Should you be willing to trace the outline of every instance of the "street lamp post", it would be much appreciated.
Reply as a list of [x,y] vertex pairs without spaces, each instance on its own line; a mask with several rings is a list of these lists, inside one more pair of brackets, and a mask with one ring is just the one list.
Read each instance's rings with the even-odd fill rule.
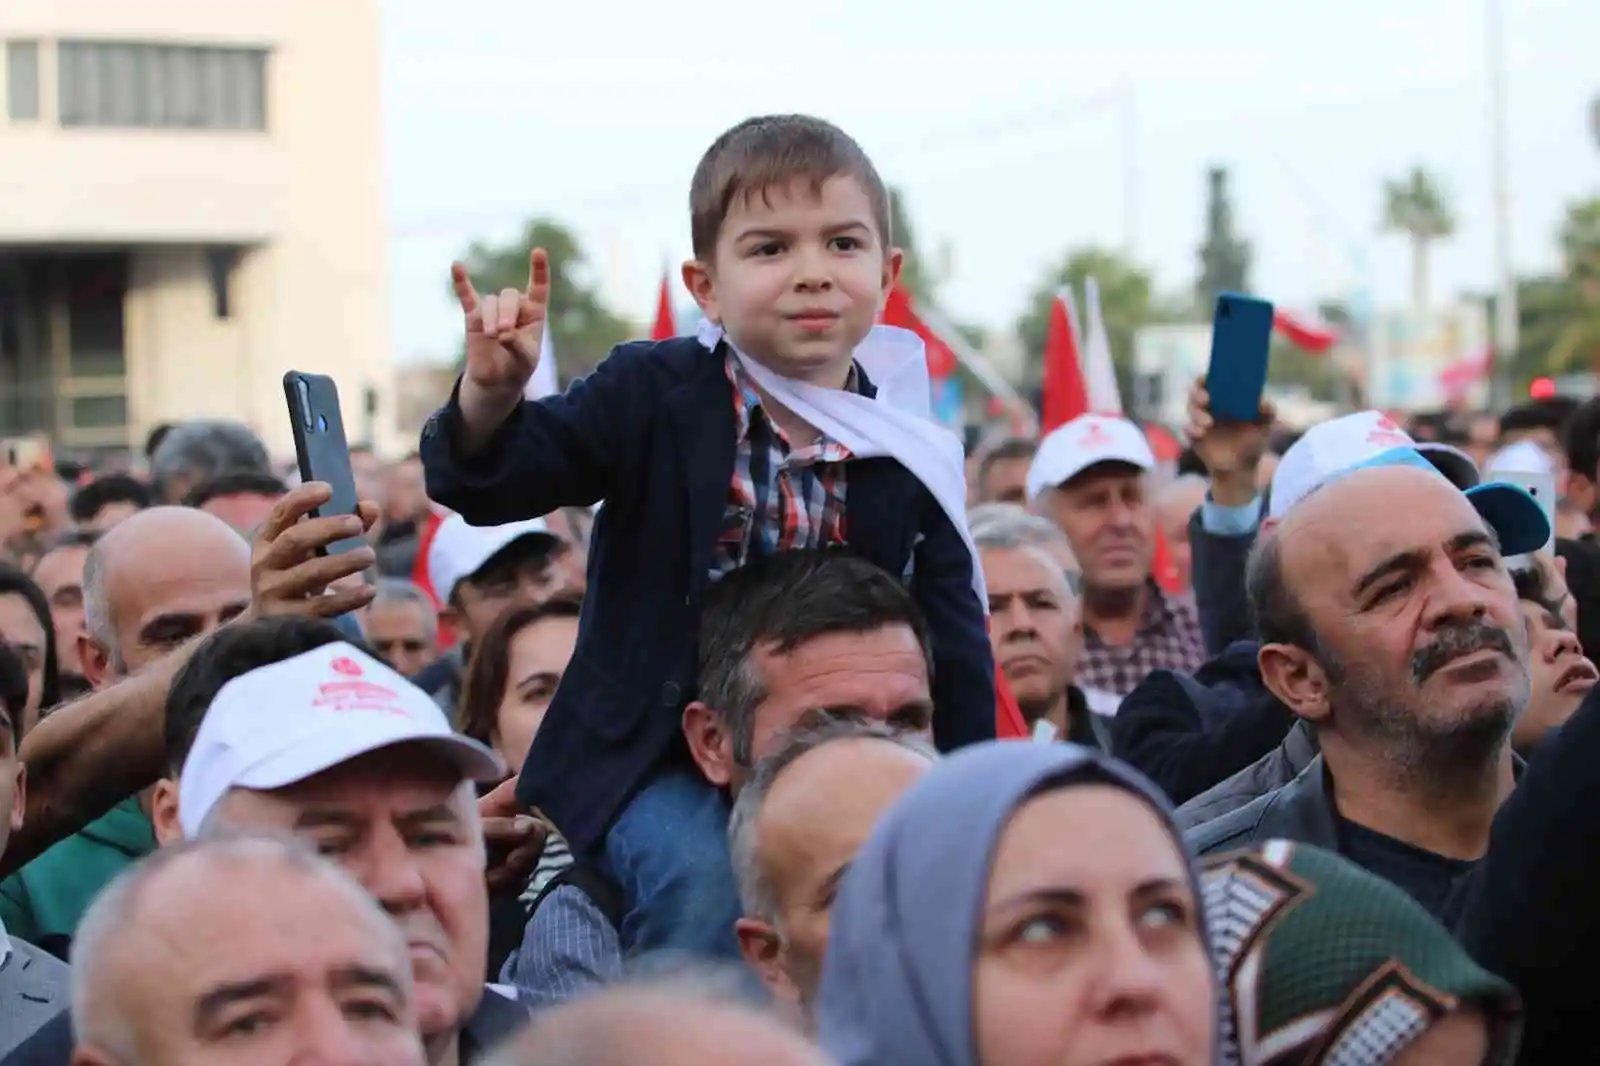
[[1591,130],[1595,138],[1597,147],[1600,147],[1600,93],[1597,93],[1591,105]]
[[1487,37],[1491,100],[1491,139],[1496,267],[1499,282],[1494,327],[1494,358],[1490,374],[1493,401],[1498,406],[1509,402],[1510,366],[1518,345],[1518,312],[1516,283],[1512,254],[1509,152],[1507,125],[1504,14],[1504,0],[1487,0]]

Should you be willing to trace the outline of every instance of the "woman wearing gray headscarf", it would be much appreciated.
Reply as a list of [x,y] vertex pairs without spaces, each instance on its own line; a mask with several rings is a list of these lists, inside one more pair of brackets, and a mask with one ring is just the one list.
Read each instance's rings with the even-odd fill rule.
[[1205,1066],[1214,1062],[1218,1000],[1196,877],[1164,800],[1152,785],[1129,767],[1079,746],[994,742],[964,749],[942,761],[890,809],[852,865],[834,907],[818,1007],[819,1040],[843,1066]]

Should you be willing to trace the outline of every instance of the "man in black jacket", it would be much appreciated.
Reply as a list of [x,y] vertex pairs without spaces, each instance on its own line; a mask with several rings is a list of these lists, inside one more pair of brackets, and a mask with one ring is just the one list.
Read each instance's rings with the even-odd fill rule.
[[1550,526],[1537,501],[1516,486],[1488,483],[1463,494],[1414,450],[1396,449],[1374,462],[1307,487],[1303,501],[1253,554],[1247,584],[1263,644],[1258,658],[1266,686],[1314,730],[1321,753],[1293,782],[1185,835],[1202,855],[1277,836],[1328,847],[1404,888],[1439,917],[1446,917],[1455,885],[1487,848],[1489,822],[1514,783],[1514,761],[1509,742],[1510,726],[1529,698],[1527,632],[1503,556],[1535,551],[1549,538]]
[[[1188,433],[1196,450],[1212,471],[1212,493],[1191,520],[1190,536],[1197,610],[1211,659],[1191,676],[1157,670],[1125,698],[1111,727],[1116,753],[1153,779],[1180,806],[1210,790],[1218,791],[1179,816],[1187,824],[1218,816],[1295,777],[1315,753],[1315,741],[1305,729],[1290,733],[1294,716],[1260,682],[1253,617],[1245,592],[1246,561],[1259,533],[1268,531],[1309,488],[1342,469],[1370,461],[1386,450],[1414,443],[1379,411],[1360,412],[1314,426],[1283,455],[1268,493],[1256,494],[1256,473],[1268,442],[1265,424],[1213,423],[1203,387],[1197,386],[1190,398]],[[1423,445],[1416,449],[1463,491],[1478,483],[1478,472],[1468,457],[1453,448]]]

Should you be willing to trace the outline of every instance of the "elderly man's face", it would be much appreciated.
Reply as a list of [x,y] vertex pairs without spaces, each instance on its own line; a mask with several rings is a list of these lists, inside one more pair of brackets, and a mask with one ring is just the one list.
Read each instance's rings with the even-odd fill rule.
[[1155,518],[1147,496],[1147,476],[1136,468],[1120,463],[1102,463],[1090,468],[1047,494],[1046,503],[1050,516],[1065,533],[1082,568],[1086,587],[1111,591],[1124,591],[1140,587],[1150,576]]
[[990,607],[990,638],[995,657],[1024,712],[1035,718],[1046,712],[1062,696],[1073,679],[1084,648],[1078,601],[1072,592],[1065,573],[1038,548],[1024,547],[1011,549],[986,549],[980,554]]
[[[219,885],[217,865],[188,861],[195,869],[169,870],[139,907],[138,922],[108,945],[109,956],[96,963],[127,971],[109,992],[116,1001],[98,1009],[117,1011],[131,1026],[140,1061],[171,1066],[278,1066],[301,1062],[345,1063],[362,1066],[420,1066],[425,1061],[410,1000],[407,958],[390,928],[349,893],[303,872],[265,865]],[[110,1062],[105,1049],[91,1049],[74,1062]]]
[[[1463,494],[1435,474],[1408,468],[1366,470],[1329,486],[1303,501],[1278,529],[1285,579],[1324,645],[1321,667],[1330,680],[1322,695],[1295,709],[1330,717],[1335,728],[1350,741],[1364,740],[1393,757],[1409,759],[1427,753],[1434,741],[1471,740],[1484,750],[1497,749],[1528,697],[1527,637],[1512,579],[1480,516]],[[1264,655],[1263,672],[1269,679],[1278,672]]]
[[487,962],[488,915],[483,841],[471,788],[424,751],[397,746],[358,758],[275,792],[230,791],[215,812],[227,828],[287,831],[303,838],[350,873],[389,912],[406,936],[416,988],[417,1017],[425,1039],[455,1032],[471,1016],[481,998]]
[[756,819],[756,858],[776,906],[775,924],[748,916],[737,923],[742,953],[776,997],[808,1013],[817,993],[830,930],[829,917],[840,881],[883,813],[933,765],[928,759],[901,746],[874,737],[832,741],[800,757],[779,776],[764,801]]

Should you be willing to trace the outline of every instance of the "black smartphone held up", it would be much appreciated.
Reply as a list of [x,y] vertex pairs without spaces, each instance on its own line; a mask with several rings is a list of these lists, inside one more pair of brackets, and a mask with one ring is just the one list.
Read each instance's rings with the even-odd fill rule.
[[[358,513],[358,500],[348,444],[342,419],[337,386],[330,376],[290,371],[283,378],[301,481],[320,481],[331,485],[332,497],[328,503],[312,512],[314,517]],[[334,542],[325,551],[337,554],[365,545],[365,539],[357,536]]]

